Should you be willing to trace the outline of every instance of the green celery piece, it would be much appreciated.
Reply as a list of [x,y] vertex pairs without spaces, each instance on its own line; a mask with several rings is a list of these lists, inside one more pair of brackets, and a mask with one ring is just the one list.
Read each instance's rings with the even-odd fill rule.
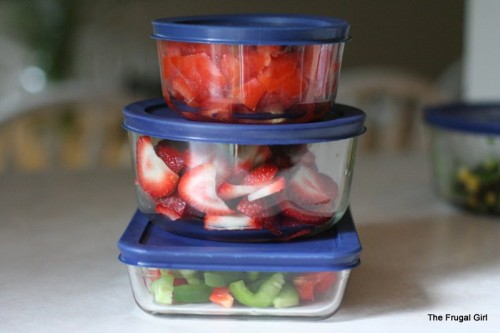
[[211,287],[223,287],[228,285],[228,283],[223,273],[213,272],[204,272],[204,278],[205,284]]
[[150,289],[154,296],[155,302],[163,304],[172,304],[172,300],[173,300],[172,296],[174,288],[174,277],[171,275],[162,275],[160,278],[151,282]]
[[275,308],[282,308],[295,306],[299,305],[299,295],[297,291],[293,286],[289,284],[285,284],[280,292],[273,301],[273,304]]
[[184,285],[174,286],[173,291],[173,297],[174,301],[182,303],[199,303],[208,302],[213,289],[213,288],[201,283],[199,284],[190,284]]
[[246,287],[245,282],[241,280],[231,283],[229,286],[230,291],[233,296],[239,303],[252,307],[257,307],[259,308],[271,306],[275,297],[279,294],[285,282],[283,273],[275,273],[264,281],[257,292],[253,292]]
[[198,271],[196,270],[178,270],[177,273],[178,273],[183,277],[191,277],[198,276]]
[[199,277],[193,276],[191,277],[185,277],[186,280],[189,285],[196,285],[201,284],[203,283],[201,279]]

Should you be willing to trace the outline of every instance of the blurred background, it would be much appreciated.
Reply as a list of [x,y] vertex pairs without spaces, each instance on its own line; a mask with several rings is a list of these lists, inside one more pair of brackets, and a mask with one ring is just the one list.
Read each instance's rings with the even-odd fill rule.
[[350,22],[352,40],[346,44],[337,101],[363,108],[368,114],[368,132],[362,138],[360,148],[367,151],[403,151],[421,148],[423,144],[419,110],[423,105],[462,98],[464,63],[468,22],[471,5],[465,0],[416,1],[372,0],[326,0],[290,1],[278,0],[227,1],[221,0],[155,0],[133,1],[129,0],[85,1],[57,0],[0,0],[0,173],[15,172],[34,172],[57,168],[81,169],[97,167],[116,168],[130,168],[127,134],[120,126],[122,106],[140,99],[161,96],[158,64],[155,41],[151,39],[151,20],[161,17],[221,13],[283,13],[316,14],[341,17]]

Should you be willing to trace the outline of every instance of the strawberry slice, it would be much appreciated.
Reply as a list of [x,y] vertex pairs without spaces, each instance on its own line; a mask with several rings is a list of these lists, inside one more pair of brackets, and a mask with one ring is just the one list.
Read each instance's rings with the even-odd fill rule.
[[138,181],[142,189],[152,197],[157,198],[170,195],[175,189],[179,180],[179,176],[166,165],[163,160],[156,155],[151,138],[147,136],[142,136],[138,138],[136,145],[136,166]]
[[222,306],[226,308],[230,308],[233,306],[234,300],[233,296],[230,294],[229,289],[228,287],[215,287],[212,292],[209,298],[211,302]]
[[301,163],[294,167],[295,170],[292,175],[289,181],[289,187],[287,193],[291,200],[298,203],[308,205],[322,204],[331,202],[337,196],[338,187],[336,183],[328,176],[317,171],[314,167],[307,164]]
[[279,214],[278,208],[279,208],[277,201],[275,197],[271,197],[259,199],[253,201],[249,201],[247,197],[243,197],[238,204],[236,208],[238,211],[248,216],[255,218],[259,218],[270,217]]
[[216,179],[217,173],[216,168],[214,163],[206,163],[186,171],[181,178],[179,182],[178,189],[179,196],[190,205],[198,210],[207,214],[218,215],[228,215],[233,213],[233,210],[227,206],[223,200],[217,196],[216,190],[217,186]]
[[253,218],[242,214],[228,215],[209,215],[207,214],[204,219],[204,225],[206,229],[211,230],[215,230],[219,229],[226,230],[232,230],[255,229],[261,229],[261,225]]
[[284,215],[305,224],[320,224],[324,223],[328,221],[333,217],[334,213],[333,205],[331,203],[325,204],[312,205],[304,206],[300,206],[293,202],[289,201],[285,201],[280,203],[280,207]]
[[164,161],[171,170],[178,174],[185,168],[184,154],[176,149],[170,145],[168,141],[162,140],[156,145],[155,150],[156,154]]
[[180,219],[183,215],[186,208],[186,202],[177,195],[173,195],[168,197],[159,199],[157,205],[156,203],[155,211],[166,216],[173,221]]
[[260,164],[264,162],[272,156],[271,150],[268,146],[264,145],[238,145],[235,153],[236,159],[236,170],[244,170],[249,171]]
[[[252,193],[260,191],[253,200],[276,192],[282,189],[277,188],[278,184],[273,186],[271,182],[279,169],[276,165],[269,163],[257,167],[244,177],[242,181],[242,185],[237,185],[227,182],[223,183],[218,189],[218,196],[225,200],[232,199],[248,195]],[[282,185],[284,189],[284,180]],[[271,185],[267,188],[263,188],[269,185]]]
[[261,199],[274,194],[280,192],[284,189],[285,189],[285,179],[282,177],[278,177],[276,180],[269,183],[260,187],[260,188],[253,192],[248,195],[248,201],[252,202],[253,201]]

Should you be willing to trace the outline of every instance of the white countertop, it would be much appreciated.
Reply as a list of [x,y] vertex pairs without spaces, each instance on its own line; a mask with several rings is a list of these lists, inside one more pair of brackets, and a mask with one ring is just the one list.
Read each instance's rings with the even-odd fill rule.
[[[500,219],[465,214],[449,206],[433,193],[426,155],[390,156],[366,156],[358,154],[351,197],[352,212],[363,247],[361,266],[353,270],[341,308],[330,318],[320,321],[210,319],[185,317],[156,317],[145,313],[134,303],[125,267],[117,259],[118,252],[116,244],[136,208],[131,171],[106,171],[41,175],[0,175],[0,332],[187,332],[274,332],[278,330],[302,333],[306,330],[317,332],[404,332],[494,332],[500,323]],[[445,321],[445,315],[472,315],[471,322]],[[443,321],[430,321],[429,314],[442,315]],[[487,315],[486,320],[474,321],[474,314]]]

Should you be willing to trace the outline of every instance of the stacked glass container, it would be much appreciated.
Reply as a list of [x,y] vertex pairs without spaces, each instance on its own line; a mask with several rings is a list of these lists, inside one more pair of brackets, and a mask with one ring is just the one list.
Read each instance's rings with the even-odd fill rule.
[[129,134],[139,208],[119,242],[120,260],[128,265],[134,299],[143,310],[156,314],[322,317],[332,315],[340,305],[351,269],[358,265],[361,246],[348,208],[357,137],[364,132],[365,113],[355,107],[335,104],[343,47],[348,38],[349,23],[339,19],[317,16],[289,15],[218,15],[153,20],[153,38],[157,39],[163,98],[135,102],[125,107],[123,125]]

